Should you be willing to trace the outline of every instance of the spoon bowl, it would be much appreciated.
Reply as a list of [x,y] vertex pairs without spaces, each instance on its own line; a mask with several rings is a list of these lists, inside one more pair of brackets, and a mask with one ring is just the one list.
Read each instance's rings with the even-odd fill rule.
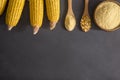
[[65,20],[65,26],[66,30],[71,31],[73,31],[75,27],[76,23],[76,21],[72,8],[72,0],[68,0],[68,10]]

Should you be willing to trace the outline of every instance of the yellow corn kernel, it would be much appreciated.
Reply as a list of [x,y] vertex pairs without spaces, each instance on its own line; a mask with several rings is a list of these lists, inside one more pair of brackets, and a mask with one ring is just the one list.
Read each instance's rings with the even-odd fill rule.
[[32,27],[33,25],[34,30],[34,34],[37,34],[39,30],[39,29],[42,25],[43,20],[44,8],[44,0],[29,0],[30,14],[30,20]]
[[88,32],[90,30],[91,26],[91,20],[89,16],[83,16],[80,23],[81,23],[82,30],[85,32]]
[[25,0],[9,0],[7,11],[6,16],[6,23],[8,26],[8,30],[10,30],[15,26],[17,25],[20,19],[23,9],[25,2]]
[[58,22],[60,15],[60,0],[46,0],[46,5],[47,15],[50,22],[50,28],[52,31],[55,27],[57,22]]
[[0,15],[2,15],[4,11],[7,1],[8,0],[0,0]]

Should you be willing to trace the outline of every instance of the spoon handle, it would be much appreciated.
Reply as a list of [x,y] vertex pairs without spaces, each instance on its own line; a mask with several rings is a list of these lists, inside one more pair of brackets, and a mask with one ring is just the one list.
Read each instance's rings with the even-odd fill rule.
[[108,1],[116,1],[114,0],[105,0]]
[[88,10],[89,0],[85,0],[85,4],[84,15],[89,15]]
[[68,0],[68,11],[73,12],[72,9],[72,0]]

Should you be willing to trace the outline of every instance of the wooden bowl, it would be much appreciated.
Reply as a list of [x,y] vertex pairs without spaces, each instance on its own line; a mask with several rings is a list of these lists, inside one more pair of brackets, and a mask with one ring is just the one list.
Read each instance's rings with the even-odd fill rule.
[[96,20],[95,15],[98,13],[96,12],[98,8],[101,4],[103,4],[107,2],[111,2],[115,3],[120,6],[120,3],[114,0],[113,1],[107,0],[102,2],[97,6],[97,8],[95,10],[94,14],[94,18],[95,22],[98,26],[100,28],[105,31],[109,32],[114,31],[120,28],[120,24],[114,28],[112,29],[106,29],[101,26],[97,23],[97,18]]

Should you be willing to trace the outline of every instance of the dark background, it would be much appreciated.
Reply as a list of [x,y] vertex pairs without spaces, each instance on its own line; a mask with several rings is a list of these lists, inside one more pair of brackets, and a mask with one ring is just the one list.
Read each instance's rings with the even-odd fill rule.
[[101,30],[94,24],[93,17],[93,13],[95,8],[99,2],[104,1],[102,0],[90,0],[89,11],[93,22],[91,31],[87,33],[82,32],[80,26],[79,22],[81,18],[83,11],[84,4],[84,0],[73,0],[73,7],[75,15],[77,19],[77,24],[75,30],[72,32],[67,32],[64,27],[64,19],[66,14],[67,8],[67,0],[61,0],[61,17],[59,23],[58,23],[56,28],[54,31],[50,31],[49,28],[49,24],[46,16],[46,12],[45,15],[43,25],[38,34],[35,36],[32,35],[32,27],[30,26],[29,17],[29,13],[28,2],[26,1],[25,7],[20,21],[18,25],[11,32],[7,31],[7,27],[5,24],[5,12],[0,18],[0,80],[120,80],[120,30],[118,30],[114,32],[106,32]]

